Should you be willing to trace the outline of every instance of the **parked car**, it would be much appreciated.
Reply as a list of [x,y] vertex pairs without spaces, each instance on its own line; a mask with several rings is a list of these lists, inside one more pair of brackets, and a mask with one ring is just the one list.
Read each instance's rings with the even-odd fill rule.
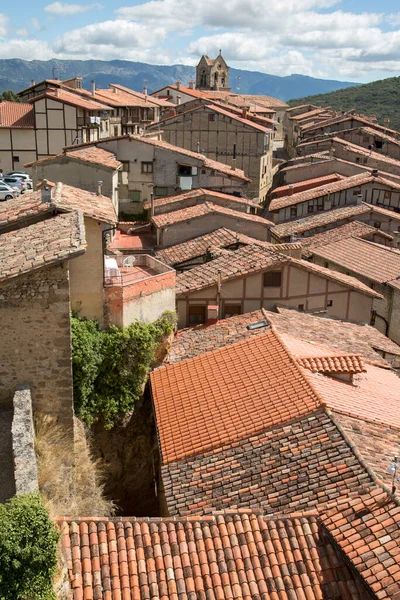
[[1,181],[12,187],[16,187],[19,188],[20,192],[23,193],[28,189],[28,185],[27,184],[24,180],[17,177],[13,177],[3,176],[3,177],[0,181]]
[[18,196],[20,193],[14,190],[9,186],[2,181],[0,181],[0,201],[5,201],[10,200]]
[[4,175],[4,177],[16,177],[22,179],[27,183],[28,189],[33,189],[33,182],[30,176],[26,173],[17,171],[12,171],[14,172],[9,172]]

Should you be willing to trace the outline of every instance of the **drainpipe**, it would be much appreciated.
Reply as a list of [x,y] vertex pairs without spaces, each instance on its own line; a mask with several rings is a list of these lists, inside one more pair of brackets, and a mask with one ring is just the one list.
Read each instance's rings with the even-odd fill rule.
[[104,284],[105,276],[105,263],[104,259],[106,248],[106,234],[109,232],[114,231],[118,228],[117,227],[116,225],[102,231],[102,262],[103,278],[103,282]]
[[385,334],[386,338],[388,336],[389,326],[389,322],[385,318],[378,314],[376,309],[372,309],[371,314],[370,324],[371,326],[375,326],[376,318],[378,318],[382,320],[385,324]]
[[220,315],[220,310],[221,290],[221,269],[218,269],[217,280],[217,300],[218,314],[218,318]]
[[155,212],[154,201],[154,194],[155,193],[151,192],[151,217],[154,217]]

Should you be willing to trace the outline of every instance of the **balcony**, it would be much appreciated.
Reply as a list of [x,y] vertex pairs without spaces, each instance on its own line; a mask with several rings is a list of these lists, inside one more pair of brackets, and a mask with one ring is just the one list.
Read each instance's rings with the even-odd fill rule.
[[156,259],[146,254],[137,254],[133,255],[105,255],[104,282],[105,298],[108,315],[108,325],[128,326],[135,320],[151,322],[157,319],[165,310],[175,310],[175,282],[176,274],[175,270]]

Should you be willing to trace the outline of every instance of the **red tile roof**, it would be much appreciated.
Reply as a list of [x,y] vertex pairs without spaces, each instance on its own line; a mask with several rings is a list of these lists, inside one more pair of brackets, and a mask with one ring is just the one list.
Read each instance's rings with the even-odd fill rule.
[[366,223],[355,221],[351,221],[335,228],[301,239],[301,246],[311,252],[315,248],[343,239],[354,237],[358,238],[367,239],[374,241],[376,237],[387,240],[389,242],[393,241],[394,237],[387,233],[369,225]]
[[61,154],[51,156],[23,165],[26,167],[30,167],[58,160],[63,157],[71,158],[71,159],[95,164],[105,168],[116,170],[121,167],[122,163],[116,159],[115,153],[93,146],[88,147],[78,148],[76,150],[72,150],[65,151]]
[[47,88],[43,93],[28,100],[31,105],[43,98],[48,98],[74,106],[89,110],[95,111],[112,110],[112,108],[106,104],[95,101],[92,97],[84,97],[72,91],[68,91],[64,88],[56,88],[58,89]]
[[270,203],[268,208],[271,212],[289,206],[295,205],[306,201],[325,196],[330,192],[332,193],[353,188],[358,188],[369,183],[375,183],[381,186],[393,189],[400,190],[400,186],[391,181],[382,178],[378,176],[374,177],[369,173],[362,173],[344,178],[338,181],[327,184],[290,195],[274,199]]
[[142,600],[153,598],[176,600],[247,600],[251,599],[273,600],[277,599],[320,600],[324,598],[339,598],[343,600],[366,600],[366,592],[362,585],[360,576],[348,567],[337,546],[327,537],[316,516],[278,518],[264,517],[249,513],[232,514],[190,519],[90,518],[58,520],[61,531],[61,546],[73,590],[73,599]]
[[309,132],[315,129],[318,129],[322,127],[329,126],[342,123],[348,121],[352,121],[351,128],[355,128],[354,122],[358,122],[371,128],[384,133],[391,132],[395,137],[399,135],[399,132],[380,125],[378,123],[374,123],[370,120],[361,115],[354,114],[352,115],[341,115],[338,117],[333,117],[332,119],[328,119],[324,122],[315,124],[308,124],[303,127],[303,132]]
[[0,128],[9,128],[34,129],[34,111],[32,105],[16,102],[4,101],[0,103]]
[[112,83],[108,85],[112,88],[116,88],[136,97],[144,99],[147,98],[147,101],[161,107],[171,107],[171,103],[167,101],[157,98],[152,95],[145,95],[144,93],[133,90],[124,86],[120,84]]
[[[276,225],[271,229],[271,233],[278,238],[284,238],[293,234],[300,234],[348,219],[356,219],[357,217],[371,213],[371,219],[374,214],[386,216],[400,222],[400,216],[392,211],[364,203],[360,205],[346,206],[317,214],[305,218]],[[302,237],[302,242],[305,240]]]
[[191,219],[214,213],[226,215],[237,218],[262,224],[268,229],[272,224],[272,222],[260,216],[249,214],[235,210],[209,202],[204,202],[204,203],[166,213],[153,216],[151,219],[155,226],[161,228],[175,223],[179,223]]
[[340,546],[346,557],[358,571],[368,586],[379,600],[389,599],[396,600],[400,597],[400,504],[381,490],[374,490],[371,494],[358,499],[344,499],[322,519],[325,526],[336,543]]
[[[216,200],[225,201],[260,209],[260,205],[249,199],[244,197],[240,197],[211,190],[201,188],[197,188],[178,194],[156,198],[155,197],[154,204],[155,208],[167,206],[167,207],[171,206],[171,210],[174,209],[173,205],[180,202],[193,200],[200,199],[208,200],[212,202]],[[151,202],[147,202],[144,205],[145,210],[151,208]],[[225,203],[219,202],[223,205]]]
[[336,173],[328,175],[315,178],[313,178],[291,184],[278,187],[272,190],[271,194],[273,198],[279,198],[283,196],[287,196],[292,189],[294,194],[295,193],[318,187],[326,183],[334,182],[343,179],[343,176]]
[[86,245],[84,225],[81,213],[75,211],[68,214],[61,215],[0,235],[0,281],[16,277],[38,269],[65,261],[84,253]]
[[41,190],[31,193],[28,197],[22,196],[4,203],[0,204],[0,228],[9,227],[18,222],[24,220],[28,220],[40,214],[54,210],[55,208],[62,211],[81,210],[85,216],[107,223],[114,224],[118,221],[114,207],[110,198],[85,191],[81,189],[66,185],[59,182],[54,189],[53,196],[51,202],[42,202]]
[[167,464],[258,433],[272,426],[276,426],[316,411],[320,406],[320,401],[297,367],[275,333],[271,331],[264,334],[167,367],[163,367],[152,372],[150,377],[163,463]]
[[400,252],[393,248],[356,238],[352,237],[343,239],[312,249],[313,256],[314,255],[336,264],[352,272],[379,283],[387,283],[400,278]]
[[375,152],[352,143],[346,140],[336,137],[333,138],[334,145],[340,145],[346,147],[351,151],[357,154],[368,157],[379,162],[383,162],[396,167],[400,168],[400,161],[379,153]]
[[153,102],[153,97],[148,96],[146,100],[144,95],[138,93],[134,94],[119,86],[113,86],[114,89],[96,89],[95,96],[94,98],[98,101],[103,102],[109,106],[118,107],[141,107],[154,108],[155,106],[159,106],[159,102]]

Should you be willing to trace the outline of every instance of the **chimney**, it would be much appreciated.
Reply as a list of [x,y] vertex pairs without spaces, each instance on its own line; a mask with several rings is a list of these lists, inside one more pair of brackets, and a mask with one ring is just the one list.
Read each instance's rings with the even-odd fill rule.
[[113,87],[113,93],[117,93],[118,91],[117,87]]
[[216,305],[208,305],[207,308],[207,320],[206,324],[209,325],[214,324],[219,321],[218,320],[218,306]]
[[96,88],[95,84],[95,80],[92,80],[91,83],[91,92],[92,96],[95,96]]
[[195,88],[195,83],[192,79],[190,82],[189,80],[189,89],[194,90]]
[[400,230],[397,230],[389,232],[393,237],[394,239],[392,244],[394,248],[399,248],[400,236]]
[[247,110],[248,109],[244,108],[242,110],[242,118],[246,119],[247,117]]
[[58,97],[59,97],[59,93],[60,91],[58,87],[56,88],[55,89],[55,96]]
[[363,201],[363,197],[362,193],[358,194],[357,195],[357,199],[356,203],[357,205],[361,205]]
[[43,179],[41,183],[36,187],[41,187],[41,199],[42,203],[51,203],[51,202],[53,195],[53,190],[54,184],[53,184],[46,179]]
[[177,95],[177,104],[180,105],[181,103],[181,96],[179,95]]
[[98,196],[102,196],[102,187],[103,183],[102,181],[98,181],[97,184],[97,194]]
[[295,185],[291,184],[289,186],[288,194],[289,196],[293,195],[294,191],[294,186]]
[[176,83],[176,87],[178,91],[179,90],[181,89],[181,83],[182,83],[179,79]]
[[371,176],[374,177],[376,177],[380,174],[379,173],[378,169],[373,169],[371,172]]
[[151,196],[151,217],[153,217],[155,213],[154,198],[154,194],[152,191]]
[[34,86],[35,84],[35,80],[33,79],[31,79],[31,86]]
[[145,97],[146,102],[147,101],[147,97],[148,91],[147,87],[143,87],[143,93]]

